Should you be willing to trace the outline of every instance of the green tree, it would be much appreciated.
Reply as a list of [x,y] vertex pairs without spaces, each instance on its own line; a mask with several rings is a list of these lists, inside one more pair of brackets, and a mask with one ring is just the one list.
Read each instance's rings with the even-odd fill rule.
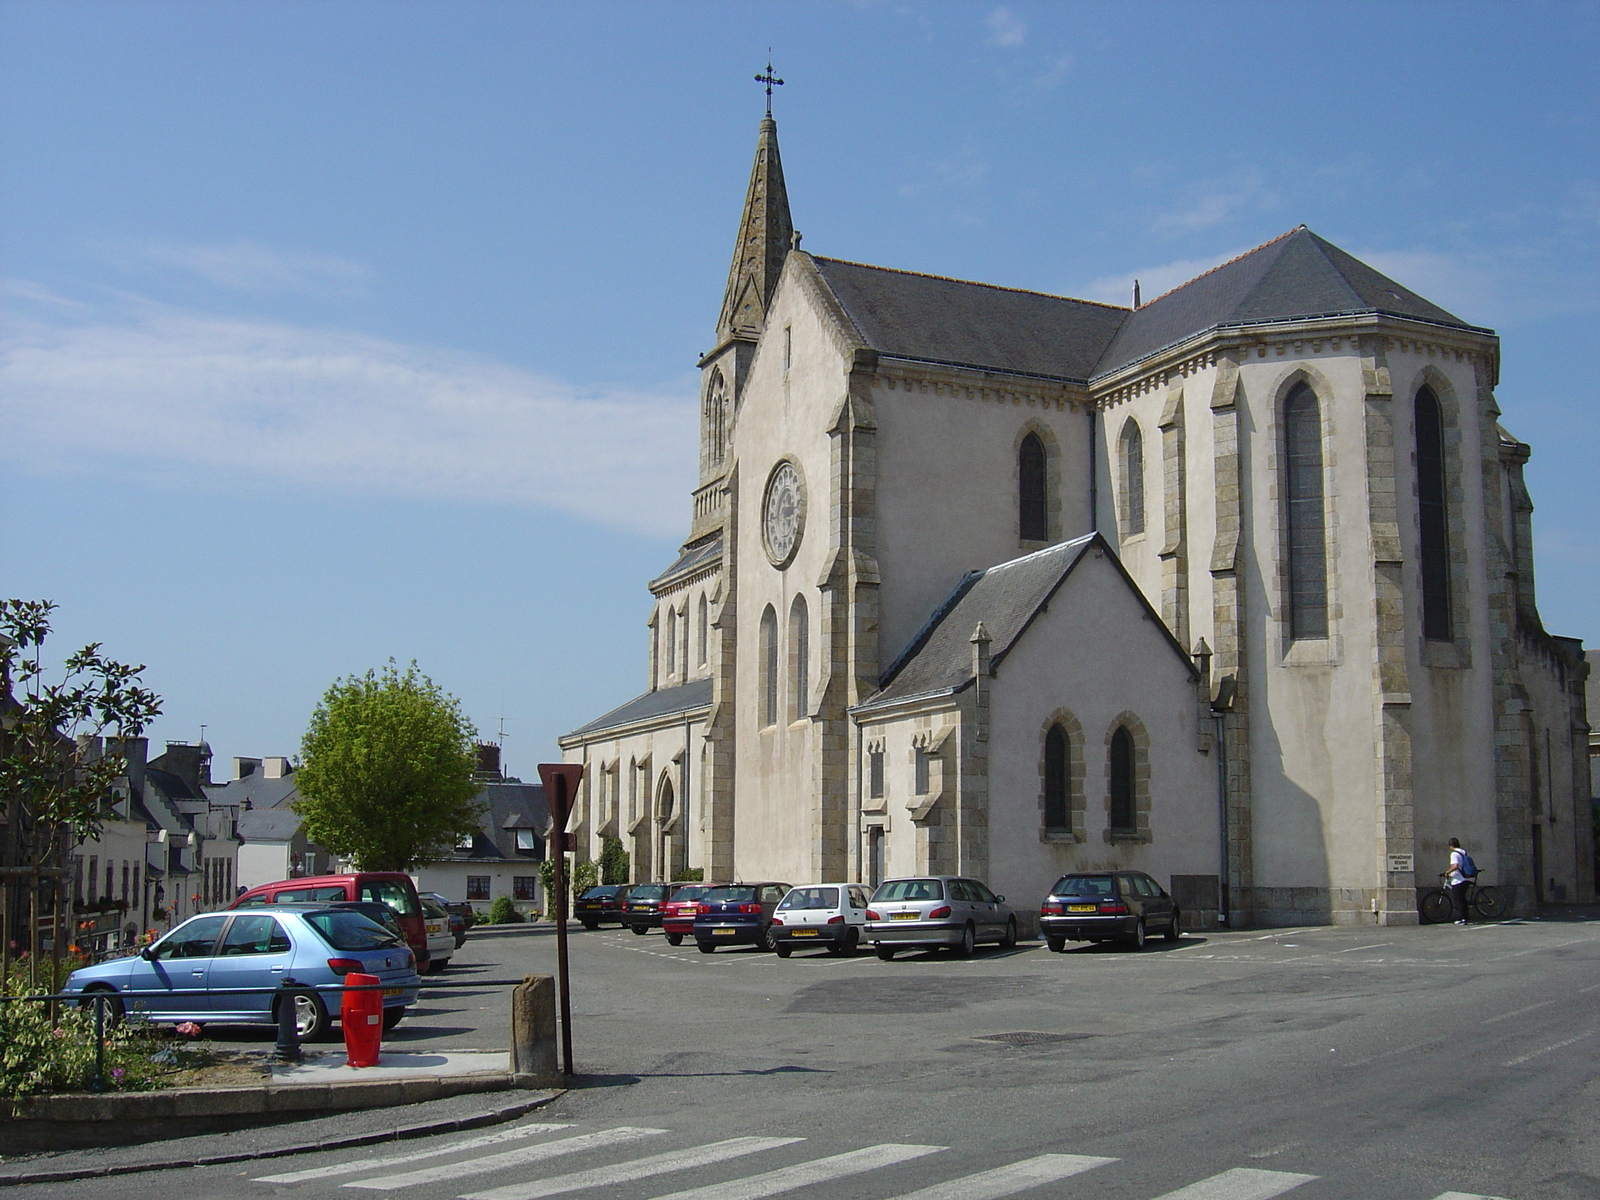
[[455,700],[418,671],[414,662],[401,674],[393,660],[381,671],[336,680],[314,711],[302,744],[302,760],[295,777],[302,798],[292,806],[303,817],[306,836],[364,870],[406,870],[437,857],[478,829],[475,731]]
[[602,838],[602,852],[600,858],[601,883],[611,885],[625,884],[628,880],[629,868],[629,857],[620,839],[608,836]]

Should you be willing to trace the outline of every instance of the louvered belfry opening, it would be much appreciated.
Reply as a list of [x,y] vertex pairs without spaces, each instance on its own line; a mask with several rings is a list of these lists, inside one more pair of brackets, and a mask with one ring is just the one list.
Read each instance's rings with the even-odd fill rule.
[[1048,541],[1046,453],[1043,443],[1036,434],[1029,433],[1023,440],[1018,452],[1019,484],[1019,537],[1025,541]]
[[1423,386],[1416,395],[1414,408],[1423,636],[1427,640],[1452,641],[1452,626],[1447,509],[1447,487],[1442,412],[1438,399],[1430,388]]
[[1284,441],[1285,549],[1287,558],[1289,631],[1291,639],[1322,639],[1328,636],[1327,568],[1322,440],[1320,406],[1312,388],[1301,382],[1290,392],[1284,403]]

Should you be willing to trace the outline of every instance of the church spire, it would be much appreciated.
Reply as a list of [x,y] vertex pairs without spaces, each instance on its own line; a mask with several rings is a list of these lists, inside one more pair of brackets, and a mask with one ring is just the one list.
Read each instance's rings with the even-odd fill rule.
[[755,339],[764,327],[766,312],[786,256],[795,239],[779,152],[776,124],[769,111],[760,124],[756,154],[741,220],[725,296],[717,328],[717,339],[720,344],[734,338]]

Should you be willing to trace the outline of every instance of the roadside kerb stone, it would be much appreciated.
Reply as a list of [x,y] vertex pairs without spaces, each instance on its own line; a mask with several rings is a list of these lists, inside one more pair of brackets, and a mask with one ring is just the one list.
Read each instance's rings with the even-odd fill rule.
[[[217,1165],[380,1144],[474,1129],[513,1121],[551,1103],[565,1093],[561,1088],[521,1093],[519,1099],[467,1115],[425,1119],[381,1131],[347,1134],[217,1154],[178,1153],[147,1160],[0,1172],[0,1187],[66,1182],[144,1172]],[[324,1091],[324,1087],[293,1089],[297,1092]],[[218,1092],[226,1089],[191,1089],[195,1092]],[[369,1087],[364,1084],[346,1084],[341,1087]],[[104,1100],[104,1096],[89,1096],[91,1100]],[[356,1106],[344,1105],[346,1113]]]

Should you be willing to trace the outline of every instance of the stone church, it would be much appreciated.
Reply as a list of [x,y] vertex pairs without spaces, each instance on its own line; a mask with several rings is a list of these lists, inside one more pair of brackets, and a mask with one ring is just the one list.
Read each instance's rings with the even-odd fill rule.
[[1064,871],[1138,868],[1171,885],[1192,924],[1415,923],[1418,887],[1433,886],[1455,835],[1517,908],[1595,898],[1582,646],[1544,630],[1536,608],[1525,446],[1498,424],[1499,340],[1392,281],[1302,226],[1157,298],[1127,308],[832,259],[799,248],[771,116],[762,121],[714,348],[701,359],[699,481],[681,554],[652,582],[647,690],[560,740],[565,758],[588,767],[569,828],[582,858],[620,838],[638,880],[702,869],[707,880],[867,881],[920,872],[974,874],[1027,914]]

